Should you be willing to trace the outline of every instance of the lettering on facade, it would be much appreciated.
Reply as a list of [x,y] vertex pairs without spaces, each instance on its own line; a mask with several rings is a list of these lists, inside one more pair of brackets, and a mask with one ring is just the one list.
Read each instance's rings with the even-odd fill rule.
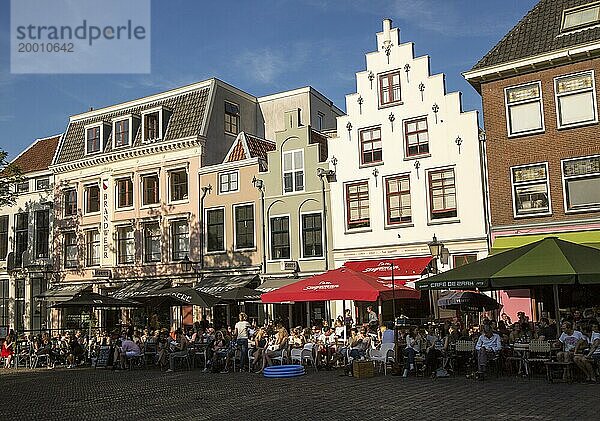
[[105,178],[102,182],[103,193],[102,194],[102,247],[103,259],[109,260],[109,251],[110,244],[109,237],[110,233],[109,214],[109,194],[108,196],[109,180]]

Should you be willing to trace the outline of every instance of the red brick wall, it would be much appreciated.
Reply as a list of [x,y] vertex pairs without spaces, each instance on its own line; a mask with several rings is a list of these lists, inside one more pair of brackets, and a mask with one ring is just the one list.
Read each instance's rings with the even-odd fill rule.
[[[595,70],[596,96],[600,105],[600,59],[592,59],[576,63],[564,65],[550,69],[485,83],[481,87],[485,128],[487,139],[487,153],[492,226],[507,225],[518,225],[558,221],[579,220],[600,217],[600,212],[593,212],[569,215],[565,213],[560,159],[600,154],[600,127],[598,123],[582,127],[558,130],[553,81],[554,77],[592,69]],[[543,217],[514,218],[511,189],[510,167],[539,162],[548,162],[552,215]],[[507,129],[504,88],[541,80],[545,133],[509,138]]]

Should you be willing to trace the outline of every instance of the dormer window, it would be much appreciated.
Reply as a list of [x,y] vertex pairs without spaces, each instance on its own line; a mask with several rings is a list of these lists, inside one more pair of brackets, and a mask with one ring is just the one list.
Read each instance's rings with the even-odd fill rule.
[[568,10],[563,11],[562,31],[564,32],[600,23],[600,2],[595,2],[583,6]]
[[130,145],[130,123],[129,119],[124,119],[115,122],[113,131],[114,135],[114,147],[117,148]]
[[233,135],[237,135],[239,132],[239,120],[240,116],[239,107],[237,104],[225,101],[225,106],[224,125],[225,133]]
[[86,128],[86,153],[91,154],[100,152],[101,148],[101,126],[97,126],[93,127]]
[[155,112],[144,115],[144,124],[145,128],[144,133],[144,140],[155,140],[159,138],[159,112]]

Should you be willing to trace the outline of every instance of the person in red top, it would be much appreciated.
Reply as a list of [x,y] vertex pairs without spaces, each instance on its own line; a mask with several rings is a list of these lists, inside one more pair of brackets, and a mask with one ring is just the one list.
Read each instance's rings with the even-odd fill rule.
[[14,353],[14,341],[10,333],[6,337],[2,345],[0,353],[0,357],[4,358],[5,360],[4,368],[9,368],[11,364]]

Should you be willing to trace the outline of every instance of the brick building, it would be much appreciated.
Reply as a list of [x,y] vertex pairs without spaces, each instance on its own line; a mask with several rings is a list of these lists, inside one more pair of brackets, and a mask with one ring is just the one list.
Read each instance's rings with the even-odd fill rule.
[[[492,252],[498,252],[552,236],[590,246],[600,247],[600,142],[598,138],[598,96],[597,87],[600,76],[600,3],[587,0],[541,0],[521,21],[464,76],[482,96],[486,138]],[[508,300],[507,293],[502,293],[505,302],[505,310],[512,318],[517,309],[533,314],[543,306],[535,305],[536,291],[519,291],[511,293],[517,300]]]

